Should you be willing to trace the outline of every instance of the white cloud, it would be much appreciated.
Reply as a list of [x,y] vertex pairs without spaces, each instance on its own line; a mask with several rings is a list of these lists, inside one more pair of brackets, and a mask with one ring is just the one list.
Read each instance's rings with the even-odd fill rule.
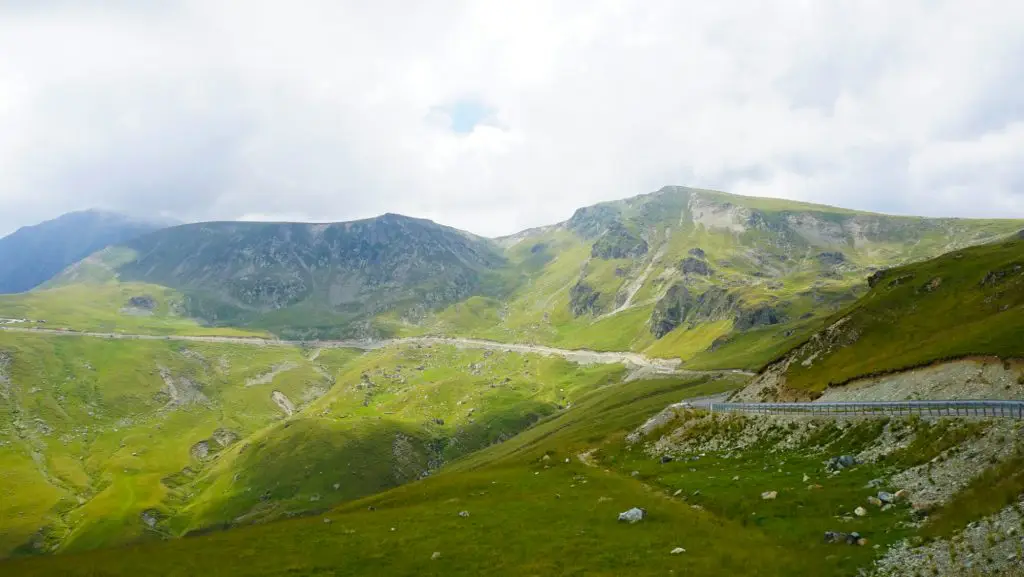
[[[1024,173],[1019,152],[1024,111],[1024,6],[1009,1],[733,2],[624,1],[248,2],[197,0],[141,9],[137,3],[26,2],[25,7],[0,9],[0,232],[69,210],[95,206],[137,212],[158,212],[184,219],[279,218],[342,220],[395,212],[426,217],[483,234],[501,234],[566,218],[580,205],[652,191],[665,184],[687,184],[909,214],[1024,217]],[[495,112],[468,134],[453,134],[435,113],[469,96]]]

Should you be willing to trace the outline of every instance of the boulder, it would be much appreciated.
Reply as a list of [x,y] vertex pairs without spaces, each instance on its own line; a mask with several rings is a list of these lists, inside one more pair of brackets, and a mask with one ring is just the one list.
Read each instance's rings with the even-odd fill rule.
[[618,515],[618,521],[622,522],[623,521],[633,524],[643,520],[646,516],[646,510],[641,508],[634,507]]
[[840,455],[842,456],[833,457],[827,462],[826,469],[830,471],[837,471],[854,466],[858,464],[857,460],[852,455]]
[[761,498],[764,500],[774,500],[777,498],[778,492],[776,491],[768,491],[761,494]]
[[693,274],[701,276],[710,276],[713,272],[706,261],[693,257],[687,257],[678,264],[680,270],[685,274]]
[[884,503],[890,504],[896,502],[896,497],[894,494],[884,491],[879,491],[877,495],[877,499]]

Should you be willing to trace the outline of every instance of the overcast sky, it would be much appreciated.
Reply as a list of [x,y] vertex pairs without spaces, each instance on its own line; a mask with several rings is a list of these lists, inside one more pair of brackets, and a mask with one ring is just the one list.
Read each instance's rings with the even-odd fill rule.
[[95,207],[187,220],[234,219],[347,220],[391,212],[420,216],[489,236],[567,219],[578,206],[649,192],[668,184],[699,186],[746,194],[783,197],[892,213],[944,216],[1024,217],[1024,3],[1017,0],[881,1],[488,0],[471,1],[138,1],[0,0],[0,234],[73,210]]

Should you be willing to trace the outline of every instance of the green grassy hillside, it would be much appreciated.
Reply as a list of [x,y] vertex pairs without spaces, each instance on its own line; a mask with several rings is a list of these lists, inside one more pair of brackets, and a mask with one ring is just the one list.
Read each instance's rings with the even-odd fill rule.
[[1003,236],[1024,226],[1024,221],[935,219],[889,216],[781,200],[745,197],[681,187],[668,187],[655,193],[580,209],[568,222],[502,240],[510,264],[524,280],[507,299],[472,297],[414,324],[387,314],[381,318],[401,334],[463,334],[504,341],[534,342],[563,347],[643,351],[654,356],[681,357],[693,368],[757,368],[807,338],[823,319],[848,305],[865,292],[864,278],[879,269],[927,258]]
[[[1021,439],[1003,437],[1016,429],[978,422],[869,419],[856,422],[791,422],[681,411],[633,443],[627,436],[670,402],[729,390],[742,384],[733,378],[705,379],[666,379],[615,384],[582,394],[569,410],[555,414],[516,437],[453,462],[436,475],[311,516],[160,543],[8,562],[0,568],[21,575],[191,575],[196,573],[251,576],[294,575],[665,575],[857,575],[888,547],[906,538],[944,538],[970,520],[999,510],[1021,490],[1019,475],[1007,478],[996,497],[979,499],[980,484],[1021,461]],[[931,477],[932,462],[937,476],[961,451],[959,447],[983,439],[996,440],[995,452],[982,468],[990,472],[968,482],[945,508],[917,509],[908,498],[884,509],[869,502],[879,482],[888,490],[907,469],[927,466],[917,477]],[[821,466],[829,456],[878,449],[881,441],[885,457],[832,475]],[[869,546],[825,543],[823,532],[858,531]],[[634,525],[615,521],[619,513],[633,506],[646,509],[647,519]],[[937,522],[919,528],[916,521],[932,510]],[[762,499],[764,491],[777,491],[777,498]],[[862,516],[853,512],[860,504],[868,508]],[[907,442],[893,445],[894,436]]]
[[618,366],[581,367],[556,358],[427,346],[392,347],[363,355],[348,350],[153,341],[126,341],[0,332],[0,525],[0,556],[75,551],[181,534],[211,527],[262,521],[323,508],[420,478],[449,460],[510,437],[589,390],[617,379],[624,370]]
[[785,358],[785,387],[815,393],[858,377],[923,365],[934,361],[978,355],[1008,359],[1024,357],[1024,239],[1015,236],[1000,242],[957,250],[931,260],[881,271],[871,276],[871,290],[853,306],[825,320],[821,331]]

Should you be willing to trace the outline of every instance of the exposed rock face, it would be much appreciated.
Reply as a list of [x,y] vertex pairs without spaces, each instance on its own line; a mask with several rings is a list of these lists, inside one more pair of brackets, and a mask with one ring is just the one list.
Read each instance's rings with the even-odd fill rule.
[[295,411],[295,407],[293,404],[284,393],[276,390],[272,392],[271,398],[287,416],[292,416]]
[[817,255],[817,260],[824,265],[838,265],[844,263],[846,260],[845,255],[841,252],[823,252]]
[[592,245],[591,256],[595,258],[610,259],[637,258],[647,253],[649,244],[644,240],[620,224],[616,223],[609,227],[607,231]]
[[934,277],[925,284],[921,286],[920,290],[924,292],[932,292],[936,290],[941,286],[942,282],[942,277]]
[[679,267],[684,274],[693,274],[703,276],[709,276],[712,274],[712,270],[706,261],[695,257],[687,257],[680,262]]
[[[397,308],[403,312],[434,309],[476,294],[486,294],[483,277],[504,265],[505,259],[491,241],[425,220],[390,214],[377,218],[345,223],[321,224],[233,222],[191,224],[160,231],[123,244],[137,254],[136,259],[118,266],[116,272],[122,280],[149,282],[180,289],[187,294],[184,303],[188,313],[212,322],[224,323],[299,304],[359,319]],[[289,322],[289,331],[299,330]]]
[[665,295],[656,305],[651,318],[651,331],[656,338],[660,338],[686,322],[694,323],[730,318],[736,306],[736,297],[720,287],[713,287],[698,295],[694,294],[681,283],[677,283],[668,289]]
[[129,306],[140,309],[151,311],[155,309],[157,304],[154,298],[148,295],[143,295],[139,296],[134,296],[129,299]]
[[193,445],[190,450],[191,455],[196,459],[201,461],[206,459],[209,455],[210,451],[209,441],[203,440]]
[[879,284],[886,276],[887,270],[883,269],[875,272],[870,275],[867,280],[869,288],[873,288]]
[[751,309],[741,310],[736,316],[734,326],[734,330],[746,330],[757,327],[778,324],[784,321],[784,315],[774,307],[767,305],[762,305]]
[[587,314],[598,314],[601,312],[597,302],[601,293],[596,291],[588,284],[583,281],[580,281],[570,289],[570,309],[574,316],[578,317]]
[[1020,264],[1014,264],[998,270],[994,270],[987,273],[980,283],[982,287],[989,287],[1001,284],[1013,276],[1024,274],[1024,265]]

